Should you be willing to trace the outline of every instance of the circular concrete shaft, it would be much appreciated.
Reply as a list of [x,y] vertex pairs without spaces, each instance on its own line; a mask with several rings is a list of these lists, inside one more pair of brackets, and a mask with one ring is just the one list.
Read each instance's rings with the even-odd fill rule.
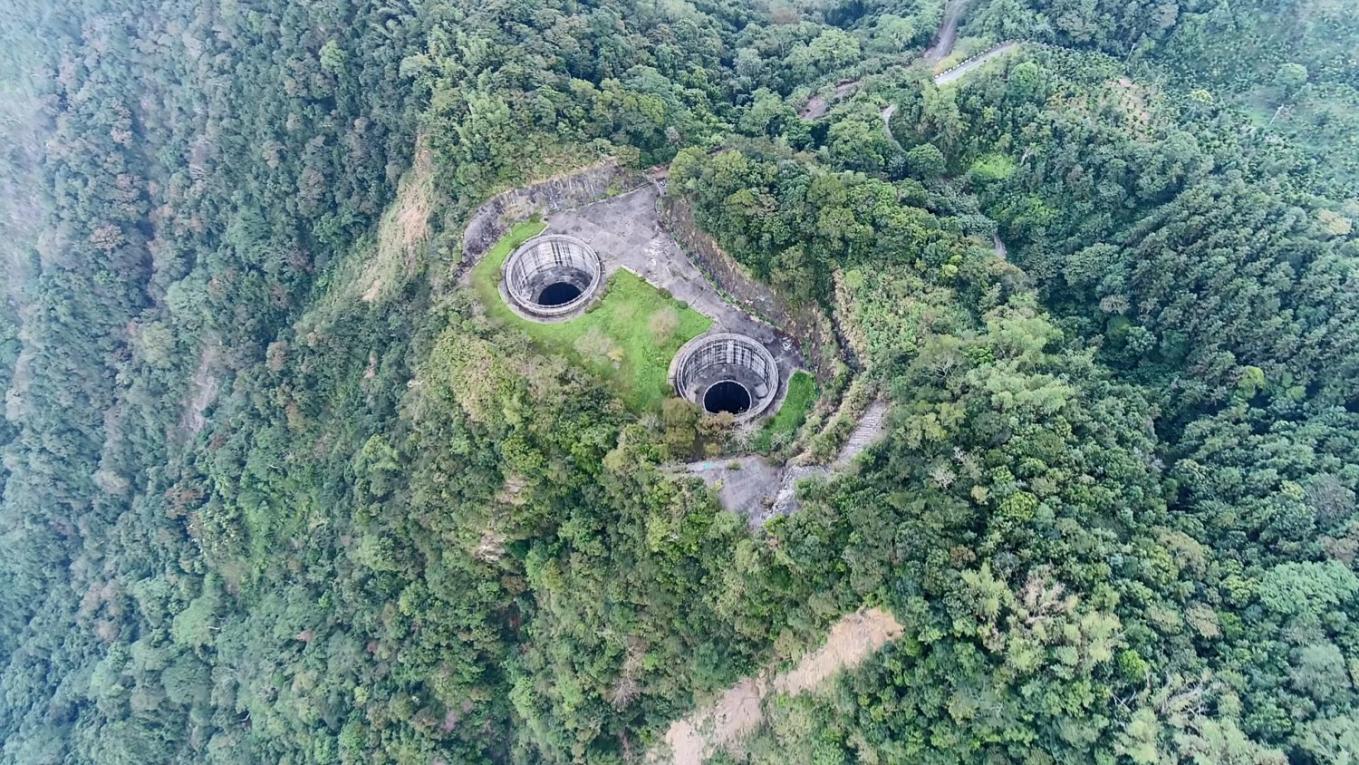
[[672,362],[670,370],[670,381],[678,395],[699,405],[709,414],[729,413],[740,423],[758,416],[766,410],[776,397],[779,385],[779,371],[772,354],[758,341],[750,337],[734,333],[715,333],[694,338],[681,348]]
[[562,235],[545,235],[529,240],[512,253],[502,268],[501,295],[511,307],[528,318],[543,320],[559,320],[572,317],[584,311],[602,286],[604,271],[601,259],[586,243],[573,237]]

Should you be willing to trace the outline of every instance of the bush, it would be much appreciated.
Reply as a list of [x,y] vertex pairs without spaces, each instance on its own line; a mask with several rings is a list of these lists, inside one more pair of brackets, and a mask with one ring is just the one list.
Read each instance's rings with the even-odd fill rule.
[[906,166],[911,175],[917,178],[924,179],[939,177],[945,172],[947,165],[944,155],[938,148],[931,144],[925,143],[909,150],[906,155]]

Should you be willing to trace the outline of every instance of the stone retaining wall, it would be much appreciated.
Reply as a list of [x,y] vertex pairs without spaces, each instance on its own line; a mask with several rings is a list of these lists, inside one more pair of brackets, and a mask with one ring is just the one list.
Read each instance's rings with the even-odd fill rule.
[[699,229],[694,219],[691,204],[681,196],[666,194],[661,201],[661,219],[667,230],[683,248],[694,263],[715,286],[736,306],[778,328],[801,344],[807,361],[818,380],[825,383],[834,377],[841,359],[841,351],[831,323],[816,305],[794,306],[746,273],[743,267],[723,251],[709,235]]
[[460,271],[474,264],[502,237],[514,223],[560,210],[581,206],[602,198],[613,192],[629,189],[646,181],[642,175],[622,168],[611,158],[591,166],[543,181],[497,194],[479,206],[470,217],[462,238],[462,257],[457,267]]

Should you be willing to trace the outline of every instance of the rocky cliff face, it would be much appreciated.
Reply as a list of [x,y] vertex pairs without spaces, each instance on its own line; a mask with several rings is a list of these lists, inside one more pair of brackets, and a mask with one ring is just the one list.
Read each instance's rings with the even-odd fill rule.
[[845,352],[837,341],[833,326],[823,312],[813,305],[794,305],[748,274],[744,268],[721,249],[712,238],[698,227],[688,201],[682,197],[668,194],[661,201],[662,222],[666,229],[684,249],[690,258],[731,302],[747,312],[778,328],[801,343],[804,355],[812,367],[816,377],[824,383],[835,375],[837,362],[842,361],[853,366],[853,360],[841,358]]
[[617,191],[635,186],[644,180],[641,175],[618,166],[615,160],[610,159],[578,171],[498,194],[479,206],[470,218],[462,239],[463,256],[458,269],[464,269],[479,260],[492,245],[502,237],[513,223],[557,211],[587,204]]

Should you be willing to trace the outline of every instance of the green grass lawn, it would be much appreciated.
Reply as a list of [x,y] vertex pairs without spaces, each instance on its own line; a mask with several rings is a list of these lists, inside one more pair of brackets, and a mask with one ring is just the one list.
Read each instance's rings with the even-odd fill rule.
[[666,380],[670,361],[681,345],[710,328],[711,319],[667,296],[631,272],[620,270],[610,279],[605,296],[584,315],[564,322],[542,323],[525,320],[504,304],[499,293],[500,272],[505,259],[518,246],[547,228],[541,221],[530,221],[514,226],[471,271],[474,289],[492,317],[529,335],[542,350],[564,354],[616,386],[615,394],[634,410],[659,409],[661,402],[672,394]]
[[810,374],[799,370],[789,379],[788,388],[782,405],[776,414],[768,421],[755,438],[754,447],[760,451],[768,451],[775,436],[783,434],[793,434],[801,427],[818,395],[818,388],[815,380]]

